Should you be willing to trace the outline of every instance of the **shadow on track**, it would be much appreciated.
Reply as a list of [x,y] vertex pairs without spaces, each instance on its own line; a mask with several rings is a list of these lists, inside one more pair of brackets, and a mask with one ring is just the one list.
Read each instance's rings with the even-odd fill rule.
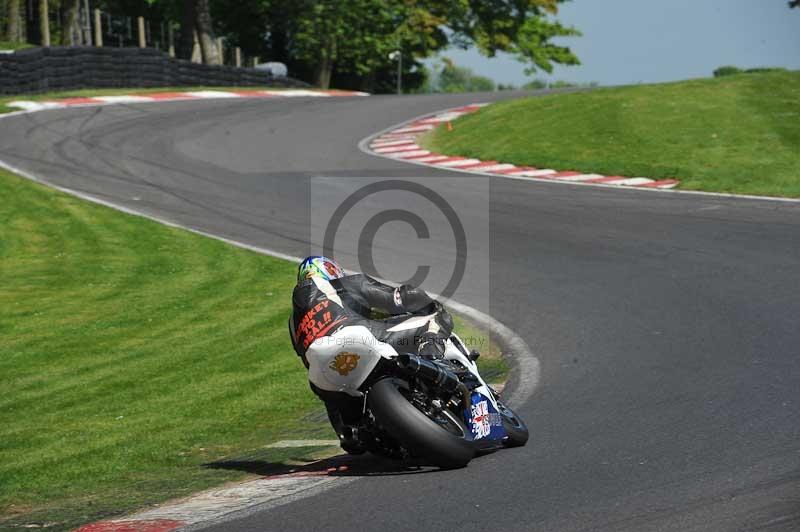
[[[341,455],[315,461],[304,460],[307,463],[285,463],[290,461],[272,462],[260,459],[250,460],[239,460],[235,459],[212,462],[203,466],[214,469],[237,470],[265,477],[306,476],[350,476],[361,477],[420,474],[436,472],[438,468],[425,465],[421,462],[410,460],[399,461],[366,454],[361,456]],[[292,462],[301,461],[293,458]]]

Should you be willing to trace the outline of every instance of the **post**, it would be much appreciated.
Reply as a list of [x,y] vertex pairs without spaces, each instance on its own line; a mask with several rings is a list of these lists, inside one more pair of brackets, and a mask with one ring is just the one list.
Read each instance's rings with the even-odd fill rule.
[[402,95],[402,51],[398,51],[398,72],[397,91],[398,95]]
[[260,56],[254,56],[252,59],[253,63],[253,67],[256,67],[260,62]]
[[39,0],[40,31],[41,35],[41,47],[50,47],[49,10],[48,0]]
[[219,59],[219,63],[220,65],[224,65],[225,61],[224,60],[223,38],[217,38],[216,41],[216,45]]
[[236,48],[235,46],[235,66],[237,67],[241,67],[242,63],[241,48],[237,46]]
[[390,53],[388,57],[391,60],[397,59],[398,63],[397,80],[397,94],[402,94],[402,50],[397,50]]
[[168,48],[169,56],[174,58],[176,54],[175,51],[174,33],[174,29],[170,21],[168,24]]
[[94,40],[95,46],[99,47],[103,47],[103,41],[102,24],[101,13],[99,9],[94,9]]
[[144,17],[140,16],[137,18],[138,24],[138,43],[140,48],[146,48],[146,43],[145,26]]

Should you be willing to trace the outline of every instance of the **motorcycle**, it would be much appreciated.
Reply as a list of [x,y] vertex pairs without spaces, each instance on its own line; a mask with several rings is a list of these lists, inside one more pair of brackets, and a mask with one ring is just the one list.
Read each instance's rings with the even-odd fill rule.
[[[524,446],[530,435],[524,421],[503,402],[500,394],[486,383],[478,371],[477,361],[480,355],[477,351],[469,351],[463,341],[454,333],[447,339],[444,355],[441,359],[431,359],[398,352],[387,344],[377,341],[366,327],[358,325],[342,328],[332,335],[317,340],[307,354],[310,381],[320,389],[345,393],[363,400],[361,420],[351,428],[353,437],[366,451],[394,458],[417,458],[444,469],[465,467],[474,456],[506,447]],[[436,318],[436,314],[424,316],[410,315],[392,319],[390,332],[416,329]]]

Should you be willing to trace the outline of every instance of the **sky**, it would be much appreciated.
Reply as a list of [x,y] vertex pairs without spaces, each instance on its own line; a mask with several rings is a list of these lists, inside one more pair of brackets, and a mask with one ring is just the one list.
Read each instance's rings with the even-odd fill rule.
[[[786,0],[573,0],[562,5],[557,18],[564,24],[578,28],[584,36],[556,41],[571,47],[583,64],[575,67],[557,67],[551,76],[541,73],[534,76],[545,79],[609,85],[667,81],[708,76],[719,66],[732,65],[743,67],[774,66],[800,70],[800,9],[789,10]],[[450,50],[441,53],[457,63],[498,82],[522,85],[531,78],[524,74],[524,65],[506,54],[487,59],[474,50]]]

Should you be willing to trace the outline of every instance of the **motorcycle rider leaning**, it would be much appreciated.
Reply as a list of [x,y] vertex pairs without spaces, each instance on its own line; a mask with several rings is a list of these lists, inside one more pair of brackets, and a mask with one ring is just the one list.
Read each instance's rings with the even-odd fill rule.
[[[335,261],[319,256],[311,256],[302,261],[298,268],[297,284],[293,292],[293,315],[289,322],[290,335],[294,348],[308,370],[309,365],[306,355],[315,340],[331,335],[345,326],[361,325],[367,328],[376,341],[388,344],[399,354],[406,353],[431,358],[440,358],[444,356],[445,342],[452,332],[453,326],[452,319],[442,305],[428,296],[423,290],[407,285],[394,288],[363,274],[347,275]],[[309,382],[312,391],[325,403],[329,419],[339,438],[342,447],[346,452],[357,454],[364,452],[352,431],[352,427],[360,418],[364,400],[341,392],[326,391]],[[390,331],[400,317],[411,313],[437,316],[420,327],[404,330]],[[376,319],[372,317],[374,311],[387,315],[387,319]]]

